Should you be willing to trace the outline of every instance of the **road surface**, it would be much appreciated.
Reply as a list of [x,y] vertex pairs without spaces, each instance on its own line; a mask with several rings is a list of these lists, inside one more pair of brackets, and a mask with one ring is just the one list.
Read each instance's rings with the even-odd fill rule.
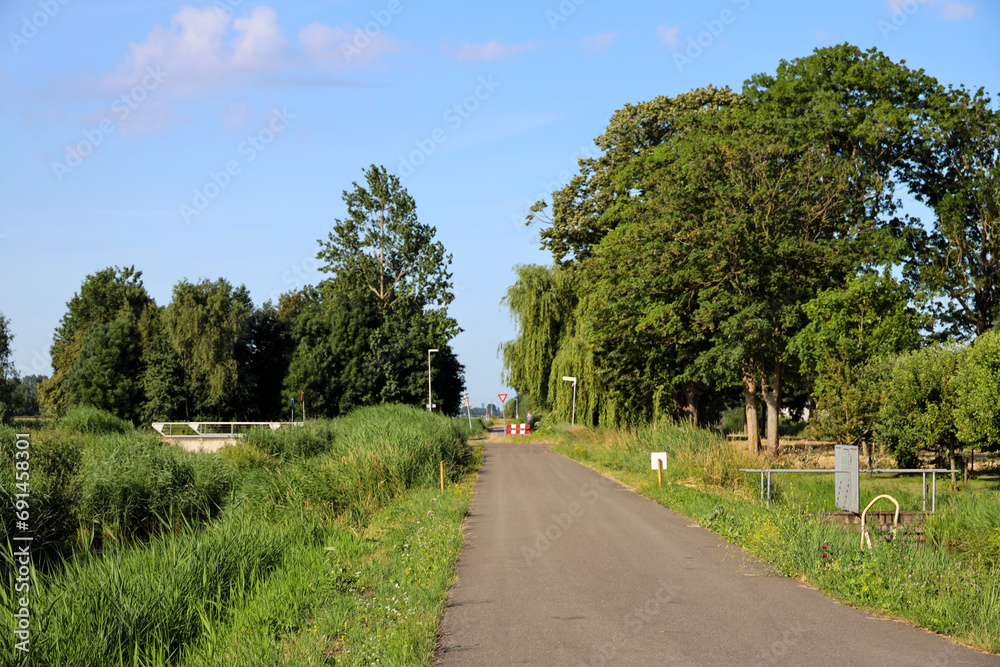
[[904,623],[880,619],[833,601],[797,580],[769,575],[766,567],[747,553],[687,519],[570,460],[551,452],[547,446],[490,441],[466,526],[467,544],[458,564],[458,581],[450,592],[436,665],[1000,665],[1000,657],[979,653]]

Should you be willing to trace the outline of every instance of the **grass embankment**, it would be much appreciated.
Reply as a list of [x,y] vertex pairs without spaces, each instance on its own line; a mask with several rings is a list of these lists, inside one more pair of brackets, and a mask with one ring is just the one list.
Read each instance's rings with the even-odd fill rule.
[[[763,467],[761,463],[714,434],[685,426],[663,425],[630,432],[588,429],[555,429],[535,436],[559,442],[555,450],[615,478],[656,501],[687,516],[773,565],[782,575],[801,578],[839,600],[876,613],[902,618],[982,650],[1000,653],[1000,487],[995,478],[978,479],[970,491],[952,492],[939,484],[938,511],[925,525],[926,544],[921,546],[901,540],[877,544],[874,550],[861,551],[859,535],[820,522],[813,512],[832,508],[833,480],[773,479],[771,509],[760,506],[758,476],[739,472],[739,468]],[[877,494],[888,492],[901,498],[905,509],[920,509],[920,477],[862,480],[862,506]],[[668,451],[669,462],[662,489],[649,465],[651,451]]]
[[[187,452],[131,430],[91,431],[68,425],[32,434],[32,515],[61,530],[39,529],[38,547],[46,562],[32,574],[30,654],[13,651],[13,635],[5,633],[3,650],[22,664],[130,665],[430,664],[436,647],[436,630],[461,544],[461,528],[479,456],[467,443],[468,429],[455,421],[399,405],[361,410],[333,422],[315,422],[294,431],[256,432],[219,455]],[[14,611],[9,522],[4,521],[5,586],[1,616],[9,629]],[[4,432],[3,495],[11,491],[9,434]],[[445,460],[448,490],[439,492],[439,464]],[[55,459],[72,464],[58,471],[47,464]]]

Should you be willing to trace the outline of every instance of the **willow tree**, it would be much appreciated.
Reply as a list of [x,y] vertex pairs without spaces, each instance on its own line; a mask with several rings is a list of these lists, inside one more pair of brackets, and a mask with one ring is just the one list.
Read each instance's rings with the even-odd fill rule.
[[182,370],[186,412],[191,418],[239,418],[245,412],[250,390],[247,374],[251,353],[253,305],[246,286],[233,287],[227,280],[221,278],[215,281],[203,280],[193,284],[183,279],[173,287],[173,299],[165,311],[165,331]]
[[507,289],[502,301],[517,329],[517,337],[500,345],[503,367],[503,380],[520,394],[529,396],[542,409],[552,409],[554,395],[550,390],[550,377],[555,359],[572,319],[577,302],[572,275],[569,270],[537,265],[518,265],[515,283]]

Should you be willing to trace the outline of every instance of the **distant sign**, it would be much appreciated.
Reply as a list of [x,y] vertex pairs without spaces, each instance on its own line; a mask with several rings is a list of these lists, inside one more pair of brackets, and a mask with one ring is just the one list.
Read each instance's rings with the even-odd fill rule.
[[462,407],[466,407],[467,408],[471,407],[471,401],[469,397],[465,397],[463,401]]
[[[652,470],[656,470],[661,469],[666,470],[667,466],[667,452],[652,452],[651,455],[651,466]],[[662,466],[658,467],[658,462],[662,464]]]
[[498,394],[498,398],[502,404],[507,400],[508,394],[504,393],[505,394]]

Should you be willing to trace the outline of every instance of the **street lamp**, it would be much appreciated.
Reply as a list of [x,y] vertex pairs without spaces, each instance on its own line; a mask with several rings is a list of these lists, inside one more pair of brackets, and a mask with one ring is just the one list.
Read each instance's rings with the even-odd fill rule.
[[431,376],[431,353],[436,353],[440,350],[431,348],[433,349],[428,349],[428,401],[427,408],[429,412],[432,411],[433,406],[432,399]]
[[572,411],[571,426],[575,426],[575,406],[576,394],[577,378],[570,376],[563,376],[562,380],[571,382],[573,389],[573,396]]

